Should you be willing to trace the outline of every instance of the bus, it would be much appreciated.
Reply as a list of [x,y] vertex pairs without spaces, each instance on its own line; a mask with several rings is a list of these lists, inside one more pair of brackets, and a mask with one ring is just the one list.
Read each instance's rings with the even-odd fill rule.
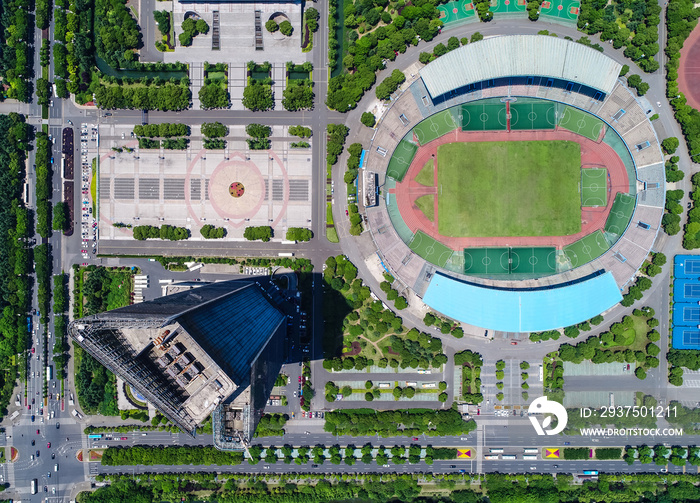
[[24,202],[26,206],[29,206],[30,203],[29,198],[29,185],[28,183],[24,183]]
[[47,382],[51,380],[52,378],[52,368],[51,366],[47,366],[46,369],[46,374]]
[[489,451],[490,453],[495,454],[500,454],[504,452],[504,449],[502,448],[490,448]]
[[537,448],[524,448],[523,450],[525,454],[537,454],[539,451],[539,449]]
[[88,437],[88,439],[100,439],[104,436],[101,434],[89,434]]
[[32,479],[31,484],[31,494],[37,494],[38,489],[37,488],[37,483],[38,483],[37,479]]
[[533,455],[531,454],[529,455],[525,454],[527,455],[523,455],[523,460],[536,460],[538,459],[537,455]]
[[499,459],[499,455],[485,455],[484,458],[486,460],[497,460]]
[[290,252],[281,252],[277,254],[279,255],[277,256],[282,257],[294,257],[294,253]]
[[502,457],[503,460],[513,460],[517,459],[517,456],[515,455],[505,455],[505,453]]
[[596,476],[600,473],[596,470],[584,470],[583,473],[585,475],[596,475]]

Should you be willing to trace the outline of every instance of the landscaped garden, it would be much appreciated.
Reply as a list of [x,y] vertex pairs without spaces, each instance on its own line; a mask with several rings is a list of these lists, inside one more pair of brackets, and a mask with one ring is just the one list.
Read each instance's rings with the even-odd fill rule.
[[259,111],[270,110],[274,108],[274,96],[272,90],[271,65],[268,61],[260,65],[252,61],[247,63],[247,84],[243,93],[243,105],[250,110],[255,111]]
[[223,63],[211,64],[204,62],[204,84],[200,89],[198,94],[202,108],[206,109],[223,108],[230,108],[230,95],[228,91],[228,65]]
[[[133,293],[133,278],[134,271],[128,268],[109,268],[93,266],[81,267],[74,265],[74,317],[78,318],[130,305]],[[79,346],[74,343],[74,360],[76,393],[82,410],[88,414],[118,415],[116,377]]]
[[328,258],[324,272],[324,295],[327,300],[324,304],[324,368],[337,371],[354,369],[362,370],[373,364],[381,368],[441,368],[448,358],[442,353],[442,341],[414,328],[406,332],[401,319],[391,309],[385,309],[381,301],[372,299],[370,290],[357,275],[357,268],[342,255]]

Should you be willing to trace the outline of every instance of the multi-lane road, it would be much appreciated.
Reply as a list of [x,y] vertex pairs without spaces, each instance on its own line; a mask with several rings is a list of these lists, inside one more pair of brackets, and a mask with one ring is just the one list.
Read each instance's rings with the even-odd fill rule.
[[[22,404],[9,410],[22,412],[16,420],[5,419],[6,434],[0,441],[19,450],[18,461],[2,465],[0,476],[12,485],[8,494],[23,500],[38,501],[48,496],[49,501],[69,500],[97,472],[211,470],[215,467],[100,467],[96,464],[78,462],[75,453],[91,445],[82,433],[84,423],[73,418],[67,397],[74,390],[72,381],[66,381],[63,403],[53,399],[43,404],[43,416],[39,414],[47,363],[51,366],[50,343],[48,363],[37,359],[42,354],[44,341],[33,336],[36,353],[32,355],[27,385],[17,389]],[[273,125],[307,125],[314,129],[313,156],[314,187],[325,187],[325,124],[346,122],[351,128],[351,137],[364,138],[370,131],[359,125],[359,114],[373,107],[373,92],[369,92],[354,111],[346,115],[327,110],[324,104],[327,88],[327,6],[323,1],[314,6],[320,11],[320,26],[312,56],[317,107],[311,112],[186,111],[178,112],[149,112],[149,121],[156,123],[166,121],[194,124],[215,120],[230,125],[256,122]],[[567,441],[573,446],[634,445],[645,442],[690,445],[700,443],[700,437],[687,435],[676,438],[606,438],[558,437],[549,440],[537,436],[526,418],[495,419],[492,415],[478,418],[479,430],[465,437],[420,437],[417,443],[424,445],[481,448],[482,454],[491,448],[503,448],[512,454],[521,454],[522,447],[561,447]],[[321,367],[322,300],[320,274],[325,257],[341,252],[341,247],[325,241],[325,199],[323,190],[315,190],[312,228],[317,238],[294,251],[299,256],[311,259],[316,271],[311,329],[315,337],[312,351],[314,384],[318,392],[313,407],[324,410],[323,386],[332,376]],[[451,36],[464,37],[478,30],[486,36],[517,33],[533,33],[546,28],[562,36],[581,37],[573,28],[541,22],[534,24],[526,20],[495,20],[487,25],[469,25],[445,32],[430,43],[410,48],[377,77],[379,82],[395,68],[406,68],[416,61],[420,51],[428,51]],[[150,243],[104,243],[100,253],[135,254],[190,253],[208,255],[262,256],[277,253],[279,246],[254,243],[208,244]],[[411,438],[335,437],[323,432],[322,420],[297,418],[291,421],[283,438],[260,439],[261,445],[362,445],[369,441],[375,446],[410,445]],[[52,153],[59,159],[61,131],[70,123],[133,124],[141,122],[141,111],[119,110],[108,116],[93,108],[76,106],[71,100],[55,100],[48,118],[49,133],[57,140]],[[390,465],[389,469],[372,464],[303,466],[259,463],[255,466],[216,467],[224,471],[294,471],[343,472],[387,470],[403,472],[477,470],[477,461],[438,461],[430,468],[422,464]],[[571,472],[587,469],[606,471],[660,471],[656,465],[628,465],[622,462],[523,461],[482,461],[480,470],[553,472],[555,463],[558,471]],[[538,345],[526,343],[513,348],[505,338],[489,342],[475,333],[461,340],[445,339],[448,354],[468,346],[489,356],[535,361],[558,346],[561,341],[549,341]],[[643,77],[652,87],[645,98],[650,103],[661,102],[660,119],[654,122],[659,137],[682,136],[666,100],[663,70]],[[72,264],[83,262],[79,231],[69,238],[56,233],[49,239],[53,254],[53,272],[67,271]],[[191,439],[185,435],[153,432],[146,435],[126,433],[127,441],[98,441],[98,445],[140,445],[210,444],[208,436]],[[198,277],[198,273],[169,273],[158,264],[136,259],[95,259],[88,262],[115,265],[137,265],[151,277],[152,288],[145,293],[146,300],[161,294],[154,287],[160,279]],[[343,239],[342,250],[359,268],[360,275],[383,301],[387,301],[364,260],[372,252],[365,236],[359,240]],[[667,386],[665,361],[645,382],[621,381],[619,387],[645,391],[663,400],[679,399],[681,390]],[[643,301],[655,308],[663,329],[668,327],[668,288],[669,268],[668,264]],[[41,108],[35,104],[2,103],[0,112],[21,111],[36,128],[41,124]],[[344,217],[343,194],[337,194],[333,205],[341,237],[347,235],[348,221]],[[680,236],[659,238],[656,248],[671,256],[680,246]],[[291,380],[287,396],[298,416],[298,404],[292,396],[300,368],[292,363],[287,370]],[[405,323],[426,330],[419,313],[410,309],[402,313]],[[55,165],[52,203],[61,200],[62,174]],[[644,74],[606,43],[606,55],[632,67],[632,73]],[[597,334],[627,311],[618,306],[607,315]],[[80,194],[79,134],[76,130],[76,197]],[[696,170],[683,146],[679,149],[682,168],[687,172]],[[700,401],[700,388],[682,389],[685,400]],[[344,157],[332,173],[341,192]],[[87,418],[96,424],[121,424],[117,418]],[[37,479],[40,493],[32,498],[29,494],[30,480]],[[582,389],[602,383],[572,381],[571,388]],[[74,214],[80,219],[80,197],[75,198]],[[659,344],[666,348],[668,330],[661,330],[663,337]],[[35,47],[41,47],[41,32],[36,31]],[[61,386],[50,384],[47,392],[55,394]],[[677,185],[687,193],[688,177]],[[33,317],[37,335],[44,332]],[[39,50],[34,63],[39,75]],[[30,151],[28,166],[36,164]],[[29,181],[34,184],[34,173],[30,168]],[[670,466],[670,472],[684,469]]]

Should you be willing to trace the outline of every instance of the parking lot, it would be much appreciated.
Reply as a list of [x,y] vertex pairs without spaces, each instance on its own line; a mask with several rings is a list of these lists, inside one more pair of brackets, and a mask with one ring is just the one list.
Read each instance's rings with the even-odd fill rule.
[[96,157],[99,146],[99,137],[97,125],[94,124],[82,123],[80,131],[80,147],[81,171],[80,169],[81,197],[80,215],[82,244],[81,251],[81,255],[84,260],[87,260],[96,253],[97,247],[97,205],[95,205],[93,199],[94,195],[91,192],[91,187],[93,175],[92,170],[92,160]]

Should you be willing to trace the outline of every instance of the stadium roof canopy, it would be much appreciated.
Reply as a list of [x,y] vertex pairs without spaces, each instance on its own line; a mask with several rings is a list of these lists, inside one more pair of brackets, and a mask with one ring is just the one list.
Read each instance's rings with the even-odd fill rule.
[[589,319],[605,311],[623,299],[612,273],[607,272],[582,282],[539,289],[499,289],[458,280],[444,275],[438,272],[433,276],[423,299],[428,306],[454,319],[476,326],[506,332],[537,332],[571,326]]
[[532,76],[551,77],[581,84],[609,94],[617,81],[622,66],[618,63],[596,50],[581,44],[545,35],[514,35],[492,37],[454,50],[440,57],[420,70],[420,74],[431,96],[437,97],[470,84],[497,78],[516,76]]

